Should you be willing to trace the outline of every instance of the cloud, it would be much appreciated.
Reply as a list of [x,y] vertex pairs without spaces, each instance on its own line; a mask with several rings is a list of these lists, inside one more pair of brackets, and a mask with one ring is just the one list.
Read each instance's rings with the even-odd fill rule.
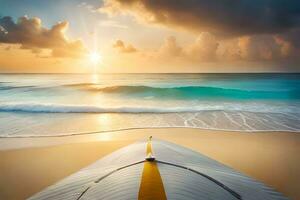
[[215,61],[216,57],[216,54],[219,44],[214,35],[211,34],[207,32],[202,32],[197,38],[194,43],[186,47],[185,52],[185,53],[189,58],[202,61]]
[[289,62],[300,63],[300,49],[294,46],[290,41],[279,35],[264,35],[244,36],[232,39],[224,40],[219,40],[213,35],[207,32],[203,32],[191,43],[180,46],[174,36],[168,37],[165,40],[154,55],[157,58],[164,59],[170,61],[170,57],[183,60],[187,62],[199,63],[206,62],[233,62],[238,61],[251,62],[255,61],[272,63]]
[[268,63],[280,65],[291,64],[299,68],[300,58],[300,1],[296,0],[222,0],[180,0],[176,1],[168,0],[104,0],[104,4],[98,11],[107,13],[111,15],[118,14],[125,14],[134,16],[136,20],[151,24],[157,24],[172,28],[179,30],[186,30],[198,35],[197,39],[193,43],[182,46],[179,45],[174,37],[167,38],[164,42],[153,55],[158,58],[171,57],[196,63],[207,62],[232,62],[236,61]]
[[159,54],[161,54],[163,56],[182,56],[182,48],[179,46],[178,45],[175,37],[174,36],[170,36],[168,37],[167,37],[162,45],[159,50]]
[[104,0],[104,6],[99,9],[101,12],[112,13],[128,13],[133,15],[138,19],[142,19],[148,23],[161,24],[171,27],[176,27],[198,32],[210,32],[218,36],[239,36],[255,34],[279,33],[291,30],[300,26],[300,1],[296,0],[291,0],[287,1],[281,0],[210,0],[180,0],[176,1],[168,0]]
[[20,44],[22,49],[30,49],[34,53],[38,54],[43,49],[48,49],[51,51],[51,55],[55,57],[79,57],[85,54],[86,50],[84,46],[80,40],[71,41],[65,34],[68,27],[68,22],[60,22],[56,24],[49,29],[42,26],[42,22],[38,17],[30,18],[24,16],[19,18],[16,23],[15,23],[11,17],[8,16],[0,18],[0,43],[13,44]]
[[214,36],[209,33],[205,32],[202,32],[196,39],[193,43],[186,45],[182,47],[177,44],[177,39],[173,36],[167,37],[159,49],[158,52],[159,57],[176,57],[188,59],[202,62],[215,61],[216,57],[216,52],[218,47],[218,43]]
[[167,37],[159,48],[156,54],[157,57],[161,58],[165,58],[169,59],[170,57],[183,59],[198,62],[215,62],[216,60],[216,55],[218,47],[218,42],[215,37],[211,34],[206,32],[203,32],[196,38],[194,42],[181,46],[178,44],[176,38],[172,36]]
[[119,49],[117,50],[121,53],[133,53],[137,52],[137,50],[134,46],[130,44],[126,45],[122,40],[116,40],[114,44],[113,43],[113,48]]
[[239,38],[238,43],[238,47],[240,50],[240,56],[242,59],[249,60],[257,61],[266,60],[278,60],[281,56],[280,47],[278,43],[276,41],[274,37],[264,36],[266,35],[261,35],[259,36],[253,36],[251,37],[247,36]]

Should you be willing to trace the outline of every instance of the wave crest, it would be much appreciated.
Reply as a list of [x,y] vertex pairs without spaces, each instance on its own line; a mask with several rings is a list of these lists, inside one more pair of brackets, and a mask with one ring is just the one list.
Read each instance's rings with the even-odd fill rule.
[[141,86],[129,86],[125,85],[109,86],[104,87],[100,85],[92,84],[76,84],[74,85],[68,85],[70,86],[89,91],[106,93],[115,94],[128,95],[149,96],[161,98],[171,98],[175,99],[194,98],[219,98],[242,99],[300,99],[300,91],[296,90],[276,91],[249,90],[235,89],[226,88],[218,87],[194,86],[166,87],[158,87],[139,85]]

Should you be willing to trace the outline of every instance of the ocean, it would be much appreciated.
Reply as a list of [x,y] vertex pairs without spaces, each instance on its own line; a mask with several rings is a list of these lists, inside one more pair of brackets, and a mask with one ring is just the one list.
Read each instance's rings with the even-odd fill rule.
[[96,74],[0,74],[0,137],[22,137],[68,135],[136,128],[177,127],[186,127],[216,130],[243,131],[251,132],[260,131],[287,131],[300,132],[300,74],[285,74],[275,73],[273,74]]

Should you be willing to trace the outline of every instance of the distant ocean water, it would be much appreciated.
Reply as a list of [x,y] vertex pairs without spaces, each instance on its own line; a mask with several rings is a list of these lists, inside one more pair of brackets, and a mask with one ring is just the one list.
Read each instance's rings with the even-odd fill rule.
[[133,128],[154,127],[189,127],[221,130],[248,131],[300,131],[300,74],[103,74],[99,75],[79,74],[0,74],[0,136],[5,137],[13,136],[64,135],[93,131],[104,131]]

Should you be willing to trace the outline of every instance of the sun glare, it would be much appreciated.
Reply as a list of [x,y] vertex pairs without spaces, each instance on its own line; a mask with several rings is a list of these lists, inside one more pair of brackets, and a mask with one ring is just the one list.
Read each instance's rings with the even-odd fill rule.
[[101,57],[99,53],[97,52],[92,52],[91,54],[90,52],[89,58],[92,63],[96,64],[100,62],[101,61]]

